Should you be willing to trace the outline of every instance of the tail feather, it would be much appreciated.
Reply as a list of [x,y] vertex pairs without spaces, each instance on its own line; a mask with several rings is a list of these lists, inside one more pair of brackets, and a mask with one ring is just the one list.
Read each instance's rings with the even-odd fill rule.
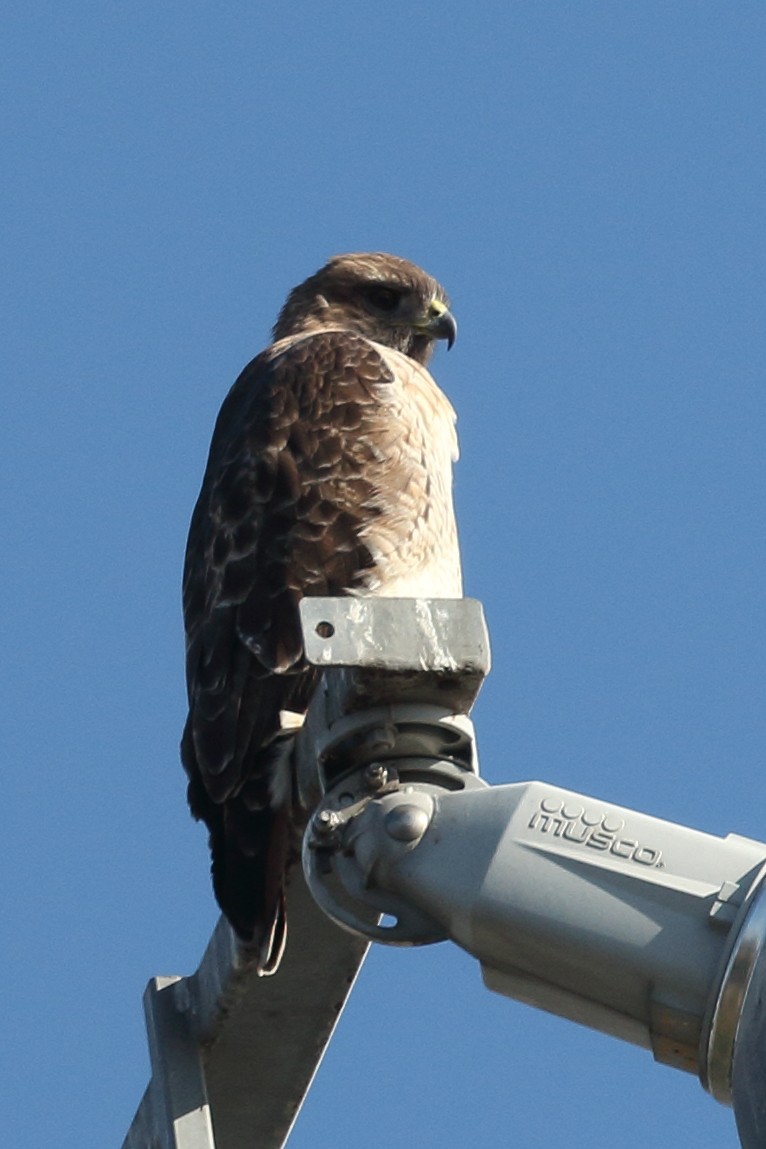
[[268,975],[276,971],[284,951],[287,931],[285,910],[284,881],[289,859],[289,822],[286,809],[249,810],[242,803],[233,801],[225,804],[220,834],[211,828],[212,877],[215,895],[223,912],[240,938],[256,955],[256,965],[259,974]]
[[[214,892],[220,908],[241,940],[255,956],[258,972],[267,976],[277,970],[285,949],[287,931],[284,888],[286,873],[299,856],[292,758],[293,739],[316,683],[316,673],[312,670],[281,677],[248,680],[248,694],[242,709],[250,716],[240,720],[241,745],[237,757],[217,774],[206,768],[205,752],[219,748],[212,733],[206,741],[197,727],[204,724],[196,708],[191,707],[181,743],[181,756],[189,780],[188,799],[193,816],[208,826]],[[257,721],[252,716],[257,713],[256,700],[262,708]]]

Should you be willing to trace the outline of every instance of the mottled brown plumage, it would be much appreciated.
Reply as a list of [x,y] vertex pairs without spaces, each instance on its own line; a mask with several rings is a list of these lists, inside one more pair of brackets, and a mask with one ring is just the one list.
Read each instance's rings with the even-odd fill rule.
[[455,328],[442,287],[415,265],[388,254],[337,256],[289,295],[274,329],[274,343],[246,367],[224,401],[215,428],[207,468],[190,527],[184,575],[189,713],[181,745],[192,812],[209,826],[214,889],[221,908],[241,937],[255,946],[261,973],[274,972],[285,944],[283,877],[295,849],[287,712],[304,713],[315,684],[314,672],[303,663],[297,608],[303,595],[375,594],[405,596],[459,597],[462,589],[451,493],[451,462],[457,455],[453,410],[425,368],[436,339],[454,340]]

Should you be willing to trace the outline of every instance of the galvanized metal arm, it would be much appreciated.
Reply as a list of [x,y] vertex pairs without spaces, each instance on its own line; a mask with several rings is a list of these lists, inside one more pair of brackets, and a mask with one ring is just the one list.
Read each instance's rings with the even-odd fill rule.
[[303,853],[305,877],[294,869],[287,893],[290,937],[283,965],[272,978],[259,978],[253,958],[221,919],[195,975],[152,979],[145,997],[153,1075],[123,1149],[279,1149],[286,1139],[371,939],[404,946],[451,939],[479,959],[485,983],[492,989],[651,1049],[657,1060],[698,1073],[714,1097],[733,1104],[743,1147],[766,1146],[766,844],[731,835],[721,839],[537,781],[490,787],[480,780],[470,710],[489,666],[489,647],[480,604],[471,600],[305,599],[300,608],[307,658],[325,673],[295,744],[296,803],[308,816]]
[[[732,835],[722,839],[537,781],[490,787],[479,779],[468,710],[489,661],[479,604],[363,600],[306,600],[303,624],[311,660],[332,669],[325,677],[324,695],[311,712],[311,745],[320,748],[323,793],[304,840],[304,872],[312,895],[337,924],[361,937],[405,946],[450,938],[479,960],[487,987],[650,1049],[657,1060],[698,1074],[706,1088],[720,1101],[734,1104],[743,1146],[766,1145],[764,1051],[766,903],[766,844]],[[388,699],[391,703],[368,710],[359,701]],[[384,917],[371,924],[371,909]]]
[[[277,1149],[286,1141],[367,950],[367,938],[339,929],[310,896],[299,866],[290,872],[287,891],[288,947],[277,975],[259,978],[254,957],[221,917],[195,974],[151,979],[144,997],[152,1070],[152,1077],[122,1146],[126,1149]],[[297,803],[309,816],[340,763],[332,748],[340,742],[353,754],[360,745],[383,754],[387,744],[411,752],[471,754],[470,724],[451,713],[469,707],[486,670],[487,650],[480,605],[382,601],[376,610],[358,600],[311,600],[303,615],[311,659],[327,671],[306,723],[295,743],[299,771]],[[379,916],[375,908],[359,908],[355,920],[374,924]],[[331,664],[334,658],[353,663],[354,670]],[[328,716],[334,717],[333,734],[327,732]],[[356,705],[364,715],[348,712]],[[480,651],[473,649],[478,632]]]

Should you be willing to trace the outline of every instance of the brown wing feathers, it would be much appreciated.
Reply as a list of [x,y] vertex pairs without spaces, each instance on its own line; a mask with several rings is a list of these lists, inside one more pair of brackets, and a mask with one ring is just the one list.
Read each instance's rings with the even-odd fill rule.
[[251,938],[257,924],[274,908],[264,905],[263,874],[271,872],[263,853],[275,847],[271,839],[277,816],[269,807],[269,786],[281,710],[304,710],[314,685],[313,674],[302,665],[297,603],[302,595],[339,594],[358,585],[372,558],[359,536],[362,525],[376,512],[374,486],[364,475],[374,461],[369,444],[359,437],[364,409],[375,402],[370,385],[390,380],[390,372],[370,344],[359,337],[334,331],[301,339],[277,354],[260,356],[243,372],[225,402],[215,431],[208,467],[191,528],[186,560],[185,605],[189,636],[187,673],[190,710],[181,753],[190,781],[189,795],[193,813],[206,821],[210,830],[215,890],[223,910],[244,938]]

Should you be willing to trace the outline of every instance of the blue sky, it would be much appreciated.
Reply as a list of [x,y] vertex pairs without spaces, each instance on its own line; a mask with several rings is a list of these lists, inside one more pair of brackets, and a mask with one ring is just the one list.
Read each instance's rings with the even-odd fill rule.
[[[4,254],[2,340],[5,368],[2,467],[5,812],[3,839],[4,1140],[15,1149],[119,1146],[149,1075],[139,995],[150,975],[192,971],[215,921],[204,834],[188,817],[176,747],[184,715],[179,580],[185,536],[219,402],[243,364],[263,346],[285,292],[337,251],[385,249],[420,262],[448,287],[461,328],[458,344],[433,367],[459,412],[462,449],[456,491],[468,592],[486,604],[495,664],[476,711],[484,777],[493,782],[540,778],[709,831],[763,837],[766,638],[764,495],[764,65],[766,17],[761,3],[629,2],[340,3],[30,3],[11,5],[3,19],[1,228]],[[654,1064],[648,1054],[487,993],[472,959],[443,945],[418,951],[374,950],[291,1140],[291,1149],[336,1145],[546,1146],[563,1135],[572,1149],[629,1133],[650,1146],[735,1147],[733,1115],[706,1096],[695,1079]]]

